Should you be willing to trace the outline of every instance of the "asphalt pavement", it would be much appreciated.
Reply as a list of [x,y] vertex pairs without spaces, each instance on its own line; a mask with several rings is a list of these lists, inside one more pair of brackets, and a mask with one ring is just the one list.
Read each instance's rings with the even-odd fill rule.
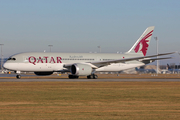
[[127,78],[120,78],[116,79],[112,78],[108,78],[88,79],[83,78],[75,79],[69,79],[65,77],[63,78],[59,77],[45,78],[47,77],[38,78],[34,77],[37,75],[30,75],[22,74],[22,78],[20,79],[16,79],[16,74],[0,74],[0,82],[42,82],[47,81],[45,82],[49,81],[54,82],[60,81],[58,82],[144,82],[142,81],[151,82],[180,82],[180,79],[172,78],[168,79],[168,78],[165,79],[161,78],[159,79],[155,78],[151,79],[143,78],[137,79],[129,78],[125,79]]

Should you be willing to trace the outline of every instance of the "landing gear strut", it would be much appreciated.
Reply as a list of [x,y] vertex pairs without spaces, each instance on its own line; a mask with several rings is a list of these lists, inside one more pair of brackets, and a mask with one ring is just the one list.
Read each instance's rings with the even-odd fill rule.
[[93,74],[88,76],[87,75],[87,79],[97,79],[99,77],[97,75]]

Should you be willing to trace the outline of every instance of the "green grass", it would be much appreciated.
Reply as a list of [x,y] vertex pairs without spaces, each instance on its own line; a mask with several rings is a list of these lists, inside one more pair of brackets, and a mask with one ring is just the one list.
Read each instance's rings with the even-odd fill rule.
[[16,120],[33,119],[49,119],[53,120],[64,119],[76,119],[85,120],[83,119],[92,120],[90,119],[105,120],[119,119],[130,120],[152,120],[156,119],[159,120],[180,119],[180,82],[0,82],[0,119],[12,119]]

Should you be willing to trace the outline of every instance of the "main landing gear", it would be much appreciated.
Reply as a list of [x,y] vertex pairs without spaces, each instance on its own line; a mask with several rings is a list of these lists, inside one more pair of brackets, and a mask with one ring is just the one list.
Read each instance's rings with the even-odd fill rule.
[[68,79],[78,79],[79,77],[80,76],[72,75],[67,76],[70,78]]
[[[97,75],[93,74],[92,75],[88,75],[87,78],[88,79],[97,79],[99,77]],[[68,79],[78,79],[79,77],[80,76],[72,75],[67,76],[70,78]]]
[[97,75],[93,74],[88,76],[87,75],[87,79],[97,79],[99,77]]

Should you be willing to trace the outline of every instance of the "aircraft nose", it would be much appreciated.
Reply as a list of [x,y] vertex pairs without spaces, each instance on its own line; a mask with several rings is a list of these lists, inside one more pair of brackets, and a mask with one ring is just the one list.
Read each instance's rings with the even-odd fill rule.
[[3,64],[3,68],[8,69],[8,65],[9,64],[5,63]]
[[13,63],[6,62],[3,64],[3,68],[10,70],[16,70],[17,68],[17,64]]
[[9,63],[4,63],[3,66],[3,68],[7,69],[11,69],[11,66],[13,66]]

